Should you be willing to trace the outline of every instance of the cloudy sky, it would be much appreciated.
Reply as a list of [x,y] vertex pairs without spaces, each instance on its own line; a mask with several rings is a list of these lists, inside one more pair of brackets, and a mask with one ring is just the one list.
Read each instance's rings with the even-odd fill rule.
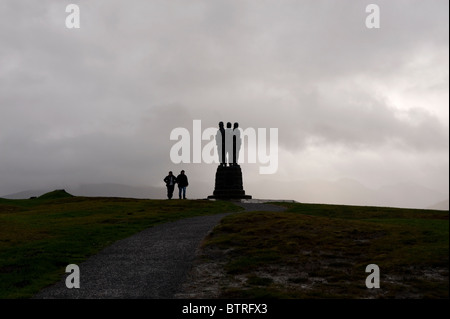
[[[358,193],[339,198],[338,191],[348,184],[370,190],[391,189],[391,197],[402,196],[408,187],[426,190],[411,197],[434,193],[434,198],[423,198],[424,202],[447,199],[449,190],[449,5],[447,0],[276,0],[79,0],[65,1],[1,0],[0,5],[0,196],[29,189],[74,187],[81,184],[106,183],[161,187],[164,198],[163,177],[170,171],[185,169],[190,179],[189,195],[200,198],[212,194],[216,164],[173,164],[169,154],[174,142],[169,137],[174,128],[183,127],[192,132],[193,120],[201,120],[202,128],[215,127],[219,121],[239,122],[242,128],[278,128],[278,169],[275,174],[260,175],[259,164],[242,163],[245,191],[255,198],[282,198],[310,202],[361,203]],[[71,3],[79,4],[82,26],[78,29],[65,28],[66,6]],[[380,29],[366,28],[366,6],[374,2],[380,7]],[[389,205],[380,198],[376,205]]]

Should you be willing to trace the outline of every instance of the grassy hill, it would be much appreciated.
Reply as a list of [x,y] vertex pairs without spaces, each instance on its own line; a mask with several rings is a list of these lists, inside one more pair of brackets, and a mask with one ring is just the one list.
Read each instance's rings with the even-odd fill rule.
[[63,189],[60,190],[57,190],[43,194],[44,195],[39,196],[39,199],[49,200],[54,199],[70,198],[74,196],[68,193]]
[[188,217],[235,211],[241,209],[231,203],[206,201],[152,200],[108,197],[75,197],[62,190],[56,190],[33,199],[23,200],[0,199],[0,298],[28,298],[44,287],[57,281],[64,275],[65,268],[68,264],[79,263],[116,241],[127,237],[151,226]]
[[[205,240],[202,251],[192,274],[191,283],[182,294],[191,298],[207,298],[213,296],[217,298],[370,298],[449,298],[449,293],[449,213],[444,211],[311,204],[279,203],[287,207],[286,212],[248,212],[231,215],[225,218]],[[366,268],[368,264],[377,264],[380,270],[380,289],[367,289],[365,282],[367,277]]]
[[[447,212],[441,211],[310,204],[279,203],[287,207],[287,212],[243,212],[228,216],[206,239],[199,265],[203,271],[193,290],[217,286],[217,297],[238,298],[270,297],[279,298],[448,298],[449,229]],[[77,197],[60,190],[30,200],[14,200],[0,199],[0,298],[28,298],[44,287],[59,280],[68,264],[81,262],[110,244],[154,225],[182,218],[242,210],[230,202],[159,200],[101,197]],[[369,290],[365,286],[365,265],[376,263],[381,271],[381,288]]]

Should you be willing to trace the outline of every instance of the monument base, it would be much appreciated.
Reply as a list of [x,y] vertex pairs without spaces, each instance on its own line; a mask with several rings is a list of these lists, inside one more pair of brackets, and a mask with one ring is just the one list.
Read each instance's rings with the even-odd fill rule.
[[215,189],[212,196],[208,196],[208,199],[223,199],[227,200],[234,199],[250,199],[253,197],[249,195],[245,195],[245,192],[243,188],[243,183],[241,167],[238,165],[231,166],[218,166],[216,173],[215,182]]

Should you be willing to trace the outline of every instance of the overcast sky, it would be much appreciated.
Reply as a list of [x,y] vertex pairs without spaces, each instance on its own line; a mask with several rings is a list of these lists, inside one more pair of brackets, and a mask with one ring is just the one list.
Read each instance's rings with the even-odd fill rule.
[[[190,179],[190,194],[201,197],[211,194],[196,194],[196,184],[214,189],[215,164],[172,164],[169,153],[174,142],[169,139],[172,128],[183,127],[192,132],[193,119],[201,120],[203,128],[215,127],[219,121],[239,122],[242,128],[278,128],[279,161],[277,174],[259,175],[259,164],[243,164],[245,190],[256,198],[267,198],[271,183],[287,186],[273,189],[273,198],[290,198],[307,202],[309,198],[296,193],[295,186],[318,180],[333,182],[343,179],[356,181],[371,189],[406,183],[422,186],[443,194],[443,199],[448,198],[449,186],[449,6],[447,0],[360,0],[158,0],[111,0],[67,1],[1,0],[0,5],[0,195],[41,187],[59,188],[86,183],[117,183],[130,185],[163,187],[162,178],[170,171],[185,169]],[[77,3],[81,11],[81,29],[67,29],[65,8],[68,3]],[[376,3],[380,9],[380,29],[366,28],[366,5]],[[345,199],[350,204],[359,202],[355,199]]]

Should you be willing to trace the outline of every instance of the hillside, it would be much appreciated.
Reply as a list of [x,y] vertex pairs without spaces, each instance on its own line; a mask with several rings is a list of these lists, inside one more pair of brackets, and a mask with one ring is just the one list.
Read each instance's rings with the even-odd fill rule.
[[[64,188],[71,194],[78,196],[101,197],[112,197],[135,198],[145,198],[160,199],[165,197],[165,187],[160,188],[148,186],[147,187],[143,186],[142,187],[132,186],[114,183],[98,183],[96,184],[84,184],[76,186],[71,186]],[[48,189],[36,189],[34,190],[28,190],[5,195],[0,197],[8,199],[28,199],[31,197],[37,197],[52,190]]]
[[[202,299],[198,289],[205,288],[210,294],[204,298],[338,298],[448,298],[449,229],[448,212],[433,210],[401,209],[364,206],[280,203],[288,209],[284,212],[244,212],[231,202],[198,200],[151,200],[127,198],[92,197],[77,197],[58,189],[36,199],[20,200],[0,199],[0,298],[26,298],[62,277],[66,264],[78,263],[119,239],[127,237],[154,225],[188,217],[228,212],[239,212],[226,217],[205,240],[197,265],[199,276],[192,275],[191,286],[185,293]],[[381,289],[368,291],[364,283],[367,275],[363,269],[374,262],[381,268]]]
[[[449,233],[448,212],[441,211],[315,204],[279,203],[287,208],[286,212],[249,212],[231,215],[223,219],[221,223],[206,239],[191,275],[179,297],[200,298],[228,298],[337,299],[370,299],[374,298],[419,299],[426,298],[443,299],[449,297]],[[366,285],[366,266],[376,264],[380,272],[380,288],[370,290]]]
[[88,197],[75,197],[62,190],[57,190],[45,194],[35,199],[20,200],[0,199],[0,299],[9,298],[28,298],[44,287],[59,280],[64,273],[66,265],[73,263],[77,264],[116,241],[158,224],[177,220],[183,218],[235,211],[240,209],[231,203],[200,200],[179,201],[132,199],[134,198]]
[[44,194],[38,197],[40,199],[55,199],[70,198],[74,196],[68,193],[63,189],[60,190],[57,190],[50,192]]

